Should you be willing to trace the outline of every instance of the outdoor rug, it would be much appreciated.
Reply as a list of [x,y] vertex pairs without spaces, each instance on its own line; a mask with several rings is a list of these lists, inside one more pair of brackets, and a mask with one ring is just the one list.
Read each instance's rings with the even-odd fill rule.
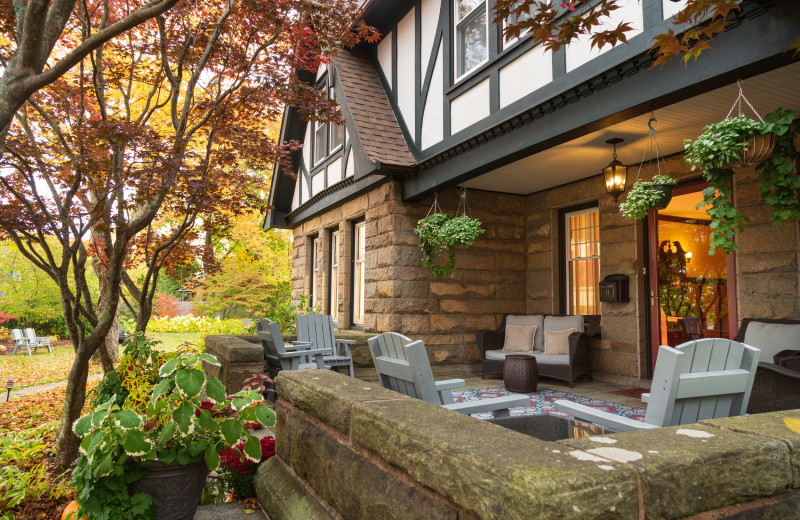
[[[540,387],[536,393],[524,394],[531,398],[530,403],[524,407],[511,408],[509,411],[511,416],[539,415],[550,414],[565,417],[573,417],[570,415],[554,410],[554,401],[561,399],[572,401],[604,411],[637,420],[643,421],[646,410],[644,409],[593,398],[575,395],[567,392],[549,389]],[[475,390],[453,390],[452,392],[455,402],[461,402],[478,401],[484,399],[512,395],[514,394],[501,387]],[[481,419],[488,419],[492,417],[492,411],[472,415]]]

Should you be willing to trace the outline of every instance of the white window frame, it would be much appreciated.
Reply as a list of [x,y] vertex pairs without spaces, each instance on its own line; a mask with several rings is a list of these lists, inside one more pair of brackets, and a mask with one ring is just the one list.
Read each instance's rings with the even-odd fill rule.
[[[566,314],[575,314],[575,302],[572,301],[571,271],[571,264],[577,261],[596,260],[598,268],[597,270],[599,279],[600,249],[601,245],[599,235],[599,207],[595,206],[578,210],[565,212],[564,215],[564,244],[565,252],[564,261],[565,276]],[[571,248],[570,239],[572,231],[570,224],[570,218],[590,213],[597,213],[597,255],[571,257]],[[595,286],[596,312],[593,314],[600,314],[601,304],[599,301],[599,288]]]
[[365,227],[366,222],[362,221],[354,224],[353,241],[353,287],[352,318],[353,324],[359,326],[363,326],[364,320],[365,286],[365,250],[360,247],[361,242],[360,238],[362,234],[364,238],[364,243],[366,242]]
[[329,283],[330,285],[330,299],[329,303],[330,309],[330,314],[334,322],[338,322],[339,316],[339,279],[340,253],[342,233],[338,231],[331,233],[331,270]]
[[[480,3],[468,13],[463,18],[459,20],[459,0],[454,0],[453,5],[454,10],[453,13],[454,29],[453,33],[454,41],[455,68],[456,82],[466,77],[489,61],[489,39],[490,31],[489,8],[487,0],[482,0],[482,8]],[[480,15],[478,14],[482,9],[485,14],[485,35],[486,57],[480,62],[476,64],[470,69],[459,74],[461,59],[461,54],[460,35],[459,28],[467,24]]]
[[[328,155],[332,155],[334,153],[338,151],[344,146],[345,136],[344,125],[339,125],[332,123],[328,125],[329,128],[327,146],[328,144]],[[342,137],[341,141],[336,146],[332,147],[330,145],[333,141],[332,137],[338,128],[342,128]],[[334,85],[331,83],[328,88],[329,98],[335,101],[337,101]]]
[[311,274],[312,278],[311,289],[311,305],[314,310],[320,302],[319,296],[319,280],[321,252],[322,241],[321,237],[318,236],[312,240],[312,269]]

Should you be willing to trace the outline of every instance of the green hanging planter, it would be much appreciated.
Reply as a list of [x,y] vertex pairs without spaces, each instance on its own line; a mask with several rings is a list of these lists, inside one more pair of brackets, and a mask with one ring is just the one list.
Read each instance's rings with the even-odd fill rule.
[[[453,217],[450,213],[433,213],[418,221],[415,232],[419,237],[420,243],[419,247],[422,251],[422,266],[430,270],[438,277],[450,275],[454,271],[455,263],[455,248],[459,246],[471,246],[478,237],[484,233],[481,221],[464,215]],[[447,253],[448,259],[446,263],[440,266],[436,262],[436,258],[443,253]]]

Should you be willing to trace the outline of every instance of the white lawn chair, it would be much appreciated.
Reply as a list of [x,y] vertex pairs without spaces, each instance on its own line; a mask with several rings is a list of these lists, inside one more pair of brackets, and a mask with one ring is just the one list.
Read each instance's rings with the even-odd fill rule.
[[28,342],[29,346],[34,347],[34,352],[36,352],[39,347],[47,347],[48,352],[52,353],[49,337],[38,337],[35,333],[34,328],[26,328],[24,332],[25,332],[25,336]]
[[14,346],[12,354],[16,354],[19,348],[25,348],[29,357],[31,354],[30,345],[28,341],[23,334],[22,329],[12,329],[12,337]]
[[298,341],[310,342],[321,348],[327,349],[327,353],[322,357],[327,367],[343,366],[348,367],[350,377],[354,377],[354,371],[351,348],[357,341],[336,339],[334,333],[333,321],[331,315],[317,314],[297,315],[296,322],[297,337]]
[[387,332],[368,339],[368,343],[379,378],[383,387],[465,414],[473,414],[482,412],[493,411],[495,417],[505,417],[509,415],[509,408],[525,406],[531,401],[527,396],[517,395],[486,399],[476,402],[455,403],[452,394],[452,389],[465,387],[464,379],[455,379],[437,382],[434,381],[426,350],[422,341],[413,341],[402,335],[392,332]]
[[643,394],[643,401],[648,403],[644,422],[638,421],[565,400],[558,400],[554,403],[557,410],[574,416],[578,419],[594,423],[620,431],[638,430],[693,423],[707,419],[743,415],[747,408],[760,353],[759,349],[729,339],[702,339],[685,343],[675,348],[660,346],[650,394]]

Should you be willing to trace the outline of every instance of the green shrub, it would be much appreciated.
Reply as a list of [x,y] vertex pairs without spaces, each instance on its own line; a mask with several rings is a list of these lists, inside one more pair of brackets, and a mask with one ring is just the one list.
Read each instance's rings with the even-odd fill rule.
[[234,334],[244,334],[248,332],[243,324],[241,319],[227,319],[223,320],[218,318],[191,316],[180,316],[172,318],[164,317],[155,317],[150,320],[147,327],[149,332],[176,333],[197,333],[205,335]]

